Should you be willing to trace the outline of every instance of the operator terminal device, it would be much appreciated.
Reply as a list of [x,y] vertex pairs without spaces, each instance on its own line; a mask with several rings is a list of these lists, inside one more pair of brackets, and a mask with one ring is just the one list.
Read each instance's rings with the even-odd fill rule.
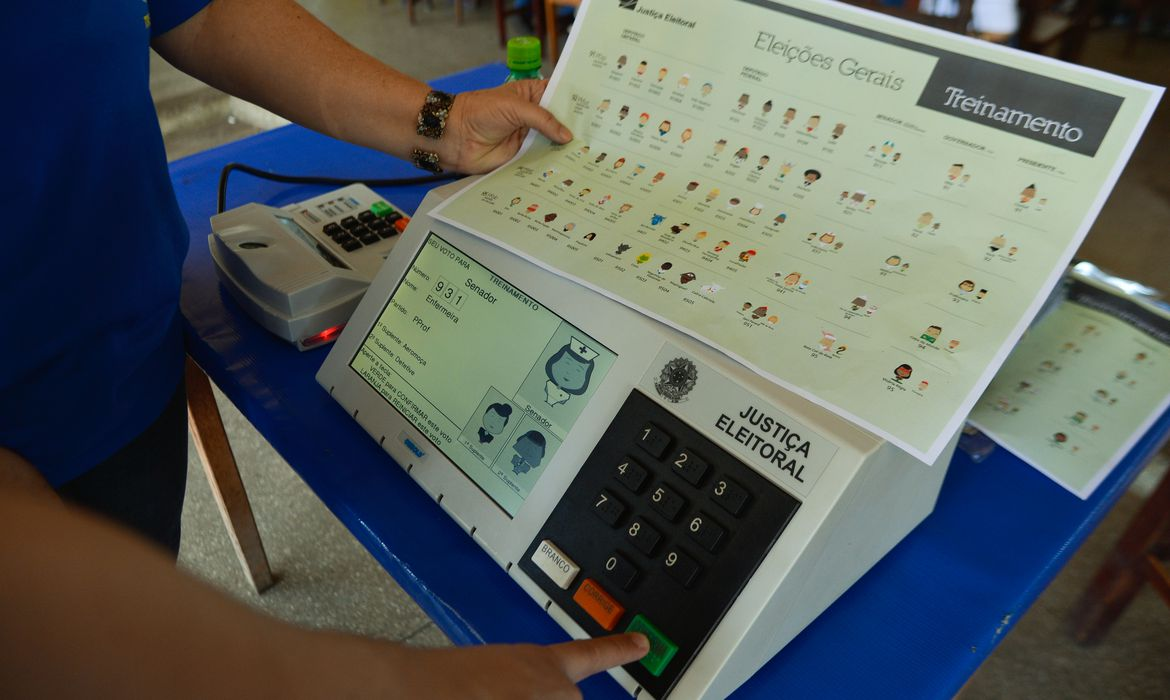
[[923,464],[893,445],[769,381],[673,328],[432,217],[427,212],[466,183],[456,183],[430,192],[393,250],[317,375],[317,379],[398,464],[571,636],[581,638],[631,630],[646,633],[652,649],[643,660],[609,671],[627,691],[640,698],[710,698],[726,696],[754,673],[932,511],[958,435],[933,465]]
[[359,182],[279,209],[254,202],[213,216],[208,241],[217,274],[236,302],[263,327],[304,351],[334,341],[410,219],[402,211]]

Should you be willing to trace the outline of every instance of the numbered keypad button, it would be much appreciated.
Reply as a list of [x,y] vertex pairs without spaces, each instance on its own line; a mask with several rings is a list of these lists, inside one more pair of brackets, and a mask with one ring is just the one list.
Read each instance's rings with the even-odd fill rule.
[[708,551],[714,553],[726,537],[727,531],[713,520],[711,516],[703,512],[698,512],[686,523],[689,535],[698,544]]
[[689,588],[701,572],[701,568],[696,560],[678,549],[670,549],[662,559],[662,566],[669,576],[685,587]]
[[664,484],[659,484],[649,495],[650,505],[658,514],[672,522],[676,519],[679,513],[686,505],[686,500],[674,490]]
[[606,577],[624,590],[629,590],[635,582],[640,570],[628,559],[619,553],[615,552],[608,557],[603,565]]
[[652,555],[656,547],[662,539],[661,533],[643,519],[639,517],[635,519],[627,529],[627,536],[630,542],[633,546],[644,554],[648,556]]
[[657,426],[652,423],[646,423],[640,430],[637,437],[638,444],[656,459],[661,459],[670,446],[672,440],[670,435]]
[[737,517],[743,513],[749,499],[749,493],[739,484],[724,476],[720,476],[714,480],[708,491],[710,498],[728,512]]
[[675,454],[671,461],[672,470],[692,485],[698,487],[709,470],[709,464],[685,447]]
[[647,478],[647,470],[631,458],[625,457],[615,468],[615,477],[621,484],[634,493],[638,493],[641,489]]
[[600,519],[609,525],[613,526],[619,521],[625,511],[625,506],[612,492],[603,489],[593,500],[592,510]]

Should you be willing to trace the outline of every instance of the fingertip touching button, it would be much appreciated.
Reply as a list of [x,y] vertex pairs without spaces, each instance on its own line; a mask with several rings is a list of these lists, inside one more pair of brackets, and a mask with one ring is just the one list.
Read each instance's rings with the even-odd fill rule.
[[650,651],[639,661],[655,678],[661,675],[678,650],[678,646],[640,613],[635,617],[625,631],[644,634],[650,643]]

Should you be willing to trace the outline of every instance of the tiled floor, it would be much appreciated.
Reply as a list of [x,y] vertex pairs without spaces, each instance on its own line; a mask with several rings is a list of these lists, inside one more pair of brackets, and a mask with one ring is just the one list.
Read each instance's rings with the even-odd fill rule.
[[[251,591],[236,563],[208,487],[192,450],[181,565],[189,571],[277,616],[315,627],[325,627],[424,645],[447,644],[446,639],[231,406],[220,402],[279,585],[260,597]],[[970,681],[964,698],[1170,698],[1170,611],[1148,590],[1129,610],[1103,645],[1088,650],[1075,646],[1068,637],[1067,611],[1141,498],[1128,495]],[[407,72],[425,80],[502,58],[489,2],[477,10],[469,3],[466,23],[455,26],[449,2],[437,0],[434,10],[419,2],[419,26],[408,27],[401,3],[370,0],[307,0],[302,3],[355,44]],[[1163,105],[1082,250],[1082,255],[1117,273],[1170,290],[1170,224],[1170,170],[1161,163],[1170,133],[1170,107]],[[154,61],[152,82],[172,159],[258,131],[259,113],[177,73],[160,60]],[[1148,81],[1165,83],[1170,76],[1170,41],[1151,39],[1143,40],[1133,58],[1120,57],[1121,32],[1102,29],[1092,35],[1085,63]]]

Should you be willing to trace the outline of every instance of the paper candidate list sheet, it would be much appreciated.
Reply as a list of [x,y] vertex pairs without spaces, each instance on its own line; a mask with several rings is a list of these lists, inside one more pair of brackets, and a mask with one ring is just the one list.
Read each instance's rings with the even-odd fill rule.
[[831,4],[756,0],[593,0],[583,6],[544,103],[575,132],[575,141],[559,147],[535,136],[520,157],[448,200],[437,216],[591,287],[711,344],[788,389],[810,398],[931,462],[958,427],[1071,258],[1153,111],[1162,89]]
[[1073,278],[1066,301],[1034,327],[1016,347],[968,419],[996,441],[1081,498],[1086,499],[1170,405],[1170,313],[1164,308],[1125,296],[1108,287]]

